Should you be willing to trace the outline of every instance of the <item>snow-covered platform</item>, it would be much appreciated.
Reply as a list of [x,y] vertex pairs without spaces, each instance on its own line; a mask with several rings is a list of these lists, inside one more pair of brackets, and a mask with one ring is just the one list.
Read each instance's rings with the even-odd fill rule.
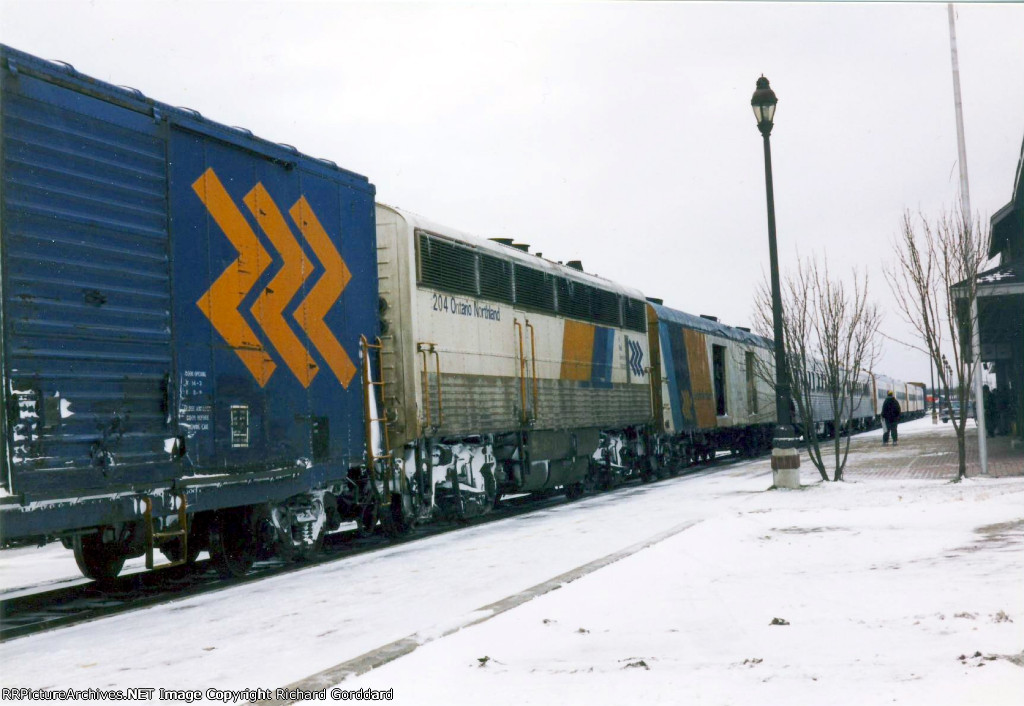
[[[899,425],[899,446],[883,446],[881,428],[852,437],[850,457],[846,471],[850,479],[885,478],[922,478],[947,479],[957,477],[958,455],[955,431],[951,423],[933,422],[930,416]],[[988,475],[993,477],[1024,476],[1024,447],[1013,447],[1008,436],[988,437]],[[977,430],[974,420],[968,420],[966,435],[966,470],[969,478],[982,474],[978,455]],[[831,450],[831,442],[823,442],[823,452],[826,445]],[[805,453],[803,463],[808,463]]]
[[726,474],[700,482],[730,486],[733,494],[711,502],[719,508],[695,526],[508,612],[422,646],[404,657],[340,684],[346,689],[393,689],[399,704],[475,704],[484,699],[489,706],[562,703],[613,704],[829,704],[833,706],[892,703],[961,706],[1017,705],[1024,693],[1024,508],[1024,478],[981,478],[955,483],[925,479],[870,479],[824,484],[805,475],[806,486],[800,490],[763,492],[757,481]]

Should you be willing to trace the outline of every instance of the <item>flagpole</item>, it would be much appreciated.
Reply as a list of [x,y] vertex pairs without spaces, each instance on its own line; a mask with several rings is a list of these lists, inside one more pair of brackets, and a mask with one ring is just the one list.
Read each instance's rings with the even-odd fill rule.
[[[953,3],[947,4],[949,24],[952,70],[958,146],[958,157],[961,187],[961,207],[964,226],[971,227],[973,223],[969,192],[964,128],[955,25],[955,15]],[[983,476],[988,474],[988,462],[986,424],[981,374],[982,364],[980,357],[980,322],[978,314],[977,293],[977,281],[972,284],[974,292],[971,303],[971,343],[973,364],[977,367],[973,376],[978,440],[979,459]],[[967,404],[968,415],[970,407],[968,399]]]

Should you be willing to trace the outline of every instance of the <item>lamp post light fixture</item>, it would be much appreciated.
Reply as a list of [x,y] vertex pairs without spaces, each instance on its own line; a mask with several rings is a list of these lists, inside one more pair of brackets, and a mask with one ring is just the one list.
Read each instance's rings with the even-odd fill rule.
[[758,128],[763,138],[772,296],[775,358],[776,425],[773,432],[772,465],[774,486],[784,488],[800,488],[798,437],[794,432],[791,402],[791,386],[785,351],[780,280],[778,264],[770,144],[769,136],[772,129],[777,97],[770,87],[768,79],[762,75],[757,81],[751,102]]

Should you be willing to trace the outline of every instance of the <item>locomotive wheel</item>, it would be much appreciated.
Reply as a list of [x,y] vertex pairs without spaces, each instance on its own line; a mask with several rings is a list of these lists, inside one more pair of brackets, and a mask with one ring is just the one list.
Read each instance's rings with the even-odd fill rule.
[[126,558],[124,547],[118,542],[103,544],[101,532],[85,535],[76,535],[73,539],[73,549],[76,562],[83,575],[99,582],[110,581],[116,577],[124,565]]
[[583,481],[576,483],[570,484],[565,487],[566,497],[571,500],[575,500],[581,497],[585,494],[584,485]]
[[393,495],[391,505],[387,508],[382,508],[380,515],[381,526],[389,537],[399,537],[408,533],[413,527],[415,523],[413,517],[405,512],[403,508],[402,499],[400,495]]
[[255,562],[255,545],[248,520],[248,513],[245,508],[232,508],[216,512],[210,524],[209,539],[209,550],[212,563],[222,578],[234,578],[244,576]]
[[357,523],[358,531],[361,536],[371,536],[377,524],[379,512],[379,507],[376,501],[372,500],[369,504],[364,505],[357,519]]
[[326,532],[322,529],[318,535],[311,544],[304,544],[301,546],[295,546],[291,547],[285,552],[287,557],[293,561],[309,561],[317,557],[322,550]]

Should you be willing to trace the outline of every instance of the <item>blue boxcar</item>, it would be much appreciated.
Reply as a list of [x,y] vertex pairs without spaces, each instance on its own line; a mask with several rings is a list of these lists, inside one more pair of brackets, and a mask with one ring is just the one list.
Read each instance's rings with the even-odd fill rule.
[[0,228],[0,368],[3,374],[0,540],[138,520],[145,496],[166,512],[173,508],[172,493],[184,493],[193,512],[278,499],[345,478],[364,455],[363,401],[358,369],[360,335],[377,335],[377,286],[373,187],[366,178],[210,120],[5,47],[0,47]]

